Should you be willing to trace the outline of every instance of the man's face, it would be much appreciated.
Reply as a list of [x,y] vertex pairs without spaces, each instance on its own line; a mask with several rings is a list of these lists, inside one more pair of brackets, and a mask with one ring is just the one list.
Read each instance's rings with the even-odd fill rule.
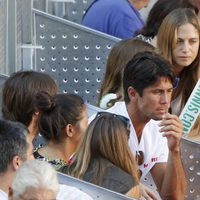
[[163,115],[165,115],[168,111],[170,105],[173,88],[171,81],[167,78],[165,77],[161,77],[156,83],[144,89],[143,92],[142,96],[141,96],[137,93],[136,92],[137,100],[137,108],[142,117],[149,119],[160,120],[162,119]]

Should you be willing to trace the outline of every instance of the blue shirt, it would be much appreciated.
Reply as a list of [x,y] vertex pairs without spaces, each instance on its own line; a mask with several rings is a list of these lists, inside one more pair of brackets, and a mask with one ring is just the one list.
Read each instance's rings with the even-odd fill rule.
[[82,24],[93,29],[118,37],[123,39],[126,38],[130,38],[134,36],[136,31],[141,29],[144,25],[144,23],[137,9],[127,0],[97,0],[87,11],[83,19]]

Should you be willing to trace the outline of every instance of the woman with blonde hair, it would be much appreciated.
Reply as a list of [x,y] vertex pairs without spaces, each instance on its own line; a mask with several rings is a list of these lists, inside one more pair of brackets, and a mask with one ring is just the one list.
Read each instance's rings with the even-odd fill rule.
[[102,80],[99,97],[98,104],[98,106],[104,109],[106,109],[113,106],[117,101],[122,101],[123,99],[123,89],[122,84],[123,72],[126,65],[132,58],[136,53],[144,51],[153,51],[155,48],[151,45],[139,39],[135,39],[131,38],[133,39],[126,39],[122,40],[116,44],[115,44],[110,53],[108,57],[104,79]]
[[71,166],[67,167],[63,167],[61,171],[63,172],[92,183],[106,188],[136,198],[140,197],[138,169],[134,158],[132,154],[128,144],[129,132],[129,126],[130,124],[128,119],[122,116],[104,112],[102,113],[98,113],[96,117],[89,125],[87,129],[84,137],[75,155],[75,162]]
[[[171,110],[173,114],[179,115],[187,101],[200,76],[200,30],[200,26],[198,17],[193,10],[186,8],[178,9],[171,12],[163,21],[158,32],[157,39],[157,45],[159,50],[164,57],[172,64],[172,68],[175,73],[179,79],[179,83],[173,92],[172,99]],[[199,119],[198,122],[192,131],[191,135],[198,134],[200,129],[199,123]],[[198,129],[197,132],[193,130]]]

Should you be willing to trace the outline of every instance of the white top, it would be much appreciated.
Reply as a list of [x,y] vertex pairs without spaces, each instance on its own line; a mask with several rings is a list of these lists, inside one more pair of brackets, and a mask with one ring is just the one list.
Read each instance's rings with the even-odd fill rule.
[[8,196],[7,193],[6,193],[2,190],[0,188],[0,200],[8,200]]
[[59,200],[78,200],[76,199],[81,200],[93,200],[89,195],[85,193],[74,187],[69,186],[60,184],[60,187],[59,192],[56,199]]
[[[142,179],[150,171],[153,166],[157,163],[167,162],[168,156],[168,152],[167,139],[161,135],[163,134],[159,132],[160,126],[159,128],[158,124],[160,121],[150,120],[145,126],[142,133],[141,139],[139,145],[135,130],[131,122],[130,133],[129,144],[132,152],[135,156],[136,151],[143,151],[144,153],[144,162],[143,164],[139,166],[139,168],[142,172]],[[117,102],[113,107],[107,110],[109,112],[121,115],[126,117],[130,119],[125,104],[125,102]]]
[[110,100],[113,100],[117,98],[117,95],[113,93],[109,93],[105,95],[101,98],[99,106],[100,106],[100,108],[104,109],[108,109],[108,105],[107,105]]

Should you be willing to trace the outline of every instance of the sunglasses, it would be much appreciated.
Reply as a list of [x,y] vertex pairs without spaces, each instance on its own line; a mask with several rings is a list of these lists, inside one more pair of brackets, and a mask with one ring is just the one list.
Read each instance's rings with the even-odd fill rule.
[[112,116],[117,118],[124,124],[128,131],[130,131],[130,120],[127,118],[121,115],[118,115],[113,113],[105,112],[99,112],[96,114],[96,118],[97,117],[104,115],[112,115]]
[[142,165],[144,162],[144,152],[142,151],[136,151],[136,161],[138,165]]

